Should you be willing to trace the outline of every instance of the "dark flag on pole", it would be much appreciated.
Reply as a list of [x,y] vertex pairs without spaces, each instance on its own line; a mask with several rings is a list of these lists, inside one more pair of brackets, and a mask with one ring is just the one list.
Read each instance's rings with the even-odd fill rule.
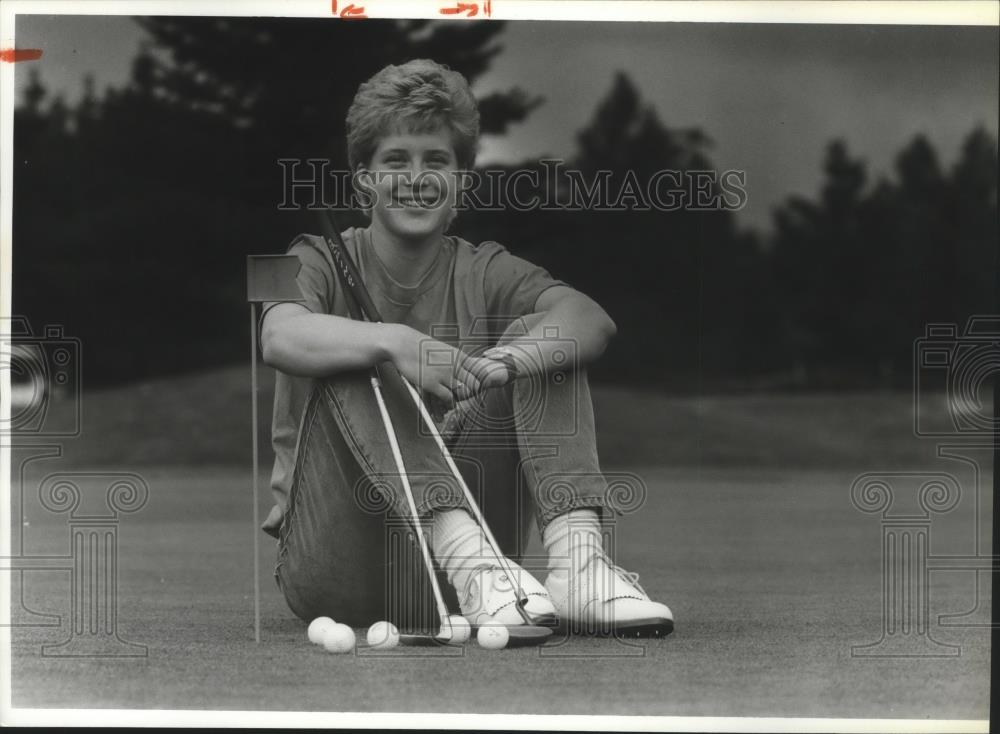
[[247,260],[247,300],[250,305],[251,379],[252,466],[254,601],[254,634],[256,643],[260,642],[260,557],[259,537],[260,529],[258,489],[259,477],[258,397],[257,360],[258,352],[256,327],[258,304],[266,302],[300,302],[305,300],[298,286],[296,278],[301,266],[298,257],[294,255],[248,255]]
[[248,255],[247,260],[247,300],[251,303],[257,303],[275,301],[304,301],[296,280],[300,267],[300,261],[296,255]]

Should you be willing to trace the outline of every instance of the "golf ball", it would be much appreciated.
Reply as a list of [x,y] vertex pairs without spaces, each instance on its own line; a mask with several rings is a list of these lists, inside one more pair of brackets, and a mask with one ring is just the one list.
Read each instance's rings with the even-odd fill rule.
[[471,627],[467,619],[461,615],[450,615],[441,630],[441,638],[445,639],[454,644],[463,644],[471,638]]
[[335,624],[334,619],[324,616],[315,618],[309,625],[307,632],[309,641],[314,644],[322,644],[324,631]]
[[399,643],[400,639],[398,629],[391,623],[384,621],[375,622],[368,630],[366,639],[369,646],[378,649],[390,649],[396,647]]
[[503,649],[509,643],[509,633],[505,626],[495,622],[479,626],[477,637],[477,641],[480,647],[487,649]]
[[324,630],[322,641],[323,646],[328,652],[335,653],[347,653],[354,649],[356,641],[354,632],[349,626],[339,623],[335,623]]

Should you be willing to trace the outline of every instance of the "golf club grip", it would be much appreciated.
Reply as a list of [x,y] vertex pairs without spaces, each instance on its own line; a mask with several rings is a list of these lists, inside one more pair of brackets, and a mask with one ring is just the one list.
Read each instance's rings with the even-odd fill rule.
[[[361,278],[356,266],[340,234],[339,228],[332,210],[326,209],[321,214],[321,224],[327,244],[342,281],[346,284],[356,303],[360,305],[363,315],[373,322],[379,322],[383,321]],[[347,298],[349,308],[353,306],[351,298]],[[354,312],[352,307],[352,317],[357,318]]]
[[347,276],[340,272],[337,272],[338,280],[345,289],[345,300],[349,314],[352,320],[365,322],[366,319],[361,307],[356,298],[347,281]]

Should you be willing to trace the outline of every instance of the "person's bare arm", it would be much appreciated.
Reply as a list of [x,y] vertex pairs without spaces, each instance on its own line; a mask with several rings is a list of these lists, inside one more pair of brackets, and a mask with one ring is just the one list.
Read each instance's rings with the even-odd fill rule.
[[[299,304],[283,303],[268,309],[262,325],[261,342],[264,363],[288,374],[307,377],[324,377],[344,371],[368,368],[390,360],[407,380],[450,404],[503,380],[504,367],[492,360],[468,357],[458,350],[402,324],[362,322],[334,315],[313,313]],[[430,361],[421,357],[432,351],[438,358]],[[445,351],[451,351],[451,360],[440,358]]]
[[[599,304],[584,294],[567,286],[558,285],[547,289],[540,294],[535,305],[535,312],[544,314],[526,333],[485,352],[483,356],[496,358],[505,353],[514,359],[519,374],[535,374],[572,368],[591,363],[601,356],[617,331],[615,323]],[[567,354],[568,346],[573,353]]]
[[262,355],[265,363],[288,374],[307,377],[324,377],[338,372],[369,367],[389,359],[389,325],[357,321],[333,315],[313,313],[301,305],[284,302],[269,309],[265,315],[261,332]]

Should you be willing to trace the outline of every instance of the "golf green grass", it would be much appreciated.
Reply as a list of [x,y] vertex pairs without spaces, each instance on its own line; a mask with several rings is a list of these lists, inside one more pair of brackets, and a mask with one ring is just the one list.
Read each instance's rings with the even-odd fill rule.
[[[96,394],[85,406],[85,434],[59,458],[35,461],[25,470],[23,520],[14,533],[28,555],[65,555],[68,551],[67,519],[38,505],[38,483],[51,472],[132,471],[142,475],[151,490],[147,505],[119,520],[119,637],[148,648],[140,658],[61,658],[42,656],[40,647],[69,637],[69,573],[57,570],[24,572],[24,594],[15,596],[12,673],[12,705],[38,707],[658,715],[785,716],[982,719],[988,717],[989,629],[990,604],[988,577],[970,571],[933,572],[929,605],[934,639],[960,648],[956,657],[881,659],[852,657],[852,646],[876,642],[883,626],[880,516],[862,513],[851,504],[850,486],[859,473],[882,471],[948,471],[962,481],[963,499],[952,512],[933,518],[931,552],[955,555],[989,551],[989,517],[975,517],[976,479],[968,464],[940,458],[909,430],[909,396],[899,394],[700,398],[668,398],[600,388],[595,393],[605,468],[632,471],[646,483],[647,502],[615,526],[617,560],[639,574],[649,595],[670,605],[677,620],[676,632],[664,640],[634,642],[573,638],[540,648],[497,651],[406,649],[383,654],[331,655],[308,643],[303,624],[288,611],[273,581],[274,540],[262,535],[263,640],[253,642],[249,431],[243,372],[222,372]],[[986,465],[979,486],[981,507],[990,508],[991,471]],[[938,616],[967,613],[962,626],[942,626]],[[34,626],[46,620],[32,614],[60,615],[60,626]],[[261,511],[271,505],[263,490]]]

